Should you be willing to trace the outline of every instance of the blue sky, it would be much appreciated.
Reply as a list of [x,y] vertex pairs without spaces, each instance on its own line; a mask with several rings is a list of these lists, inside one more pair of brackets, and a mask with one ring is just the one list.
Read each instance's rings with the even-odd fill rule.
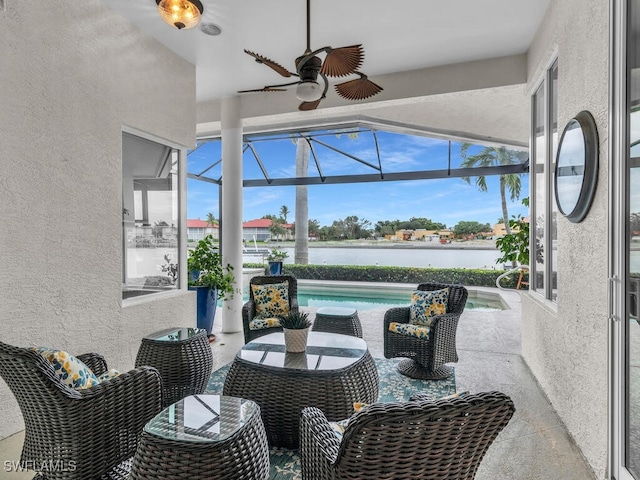
[[[498,176],[487,176],[488,192],[481,192],[474,183],[470,185],[459,178],[344,184],[312,185],[308,187],[310,219],[315,219],[323,226],[352,215],[370,221],[372,225],[381,220],[407,220],[411,217],[425,217],[444,224],[451,228],[460,221],[476,221],[493,225],[502,215]],[[446,169],[451,154],[451,168],[461,165],[460,144],[437,139],[377,131],[376,137],[383,169],[385,173],[426,170]],[[248,221],[269,214],[278,215],[283,204],[289,208],[288,221],[293,222],[295,213],[295,186],[281,187],[246,187],[243,192],[243,220]],[[295,177],[295,145],[292,139],[284,137],[278,140],[254,141],[254,147],[271,178]],[[218,217],[218,185],[188,179],[188,218],[205,218],[209,211]],[[357,138],[332,134],[319,138],[322,142],[345,151],[374,166],[379,165],[373,135],[368,131],[359,133]],[[374,169],[344,156],[320,144],[313,144],[324,176],[375,173]],[[220,159],[220,142],[205,143],[189,155],[188,172],[197,173]],[[246,150],[243,161],[244,179],[264,178],[252,152]],[[527,209],[518,201],[508,201],[508,215],[527,214]],[[528,175],[522,175],[522,197],[528,196]],[[212,178],[220,177],[221,169],[219,165],[206,172]],[[312,159],[309,166],[309,176],[319,176]],[[474,146],[469,150],[470,155],[479,151],[482,147]]]

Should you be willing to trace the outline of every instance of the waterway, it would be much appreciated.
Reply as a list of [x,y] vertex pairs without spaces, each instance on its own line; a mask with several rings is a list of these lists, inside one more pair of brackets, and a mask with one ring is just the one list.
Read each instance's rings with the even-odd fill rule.
[[[450,246],[439,248],[396,248],[390,247],[378,248],[349,246],[351,247],[335,247],[309,248],[309,264],[350,265],[407,266],[433,268],[454,268],[503,269],[502,264],[495,263],[502,253],[494,249],[460,249]],[[284,247],[279,249],[286,251],[289,256],[284,260],[285,264],[294,262],[294,247]],[[262,262],[262,256],[244,256],[244,262]]]

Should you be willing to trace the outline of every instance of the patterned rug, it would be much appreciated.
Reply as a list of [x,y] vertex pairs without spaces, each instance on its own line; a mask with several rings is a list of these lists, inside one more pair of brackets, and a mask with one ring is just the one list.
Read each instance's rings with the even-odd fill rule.
[[[400,360],[375,359],[380,381],[379,395],[378,402],[407,401],[411,395],[418,392],[430,394],[436,399],[456,392],[455,381],[455,372],[449,379],[435,381],[410,379],[398,373],[396,369],[397,364]],[[301,480],[299,457],[296,451],[273,447],[270,451],[270,480]],[[206,393],[217,394],[222,394],[224,381],[230,365],[227,365],[212,373]]]

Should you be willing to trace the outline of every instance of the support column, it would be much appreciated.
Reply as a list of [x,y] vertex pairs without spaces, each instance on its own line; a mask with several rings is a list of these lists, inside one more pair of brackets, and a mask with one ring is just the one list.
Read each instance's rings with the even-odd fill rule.
[[240,117],[240,100],[238,96],[222,98],[221,105],[222,174],[222,212],[221,216],[222,248],[223,265],[231,264],[236,283],[234,297],[225,299],[222,304],[222,331],[226,333],[243,331],[241,312],[243,303],[242,296],[243,271],[242,264],[242,188],[243,184],[242,161],[242,121]]

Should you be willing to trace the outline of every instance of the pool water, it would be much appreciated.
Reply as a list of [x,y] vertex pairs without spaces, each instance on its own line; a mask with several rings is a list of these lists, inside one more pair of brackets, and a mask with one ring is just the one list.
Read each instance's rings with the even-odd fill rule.
[[[317,290],[303,286],[298,287],[298,301],[300,306],[317,308],[322,307],[345,307],[354,308],[359,311],[382,308],[387,309],[394,307],[409,306],[410,302],[410,292],[387,292],[373,296],[367,296],[357,292],[353,292],[348,289]],[[480,295],[478,291],[470,290],[465,308],[477,311],[500,311],[506,308],[499,295],[484,292]],[[248,293],[243,296],[243,301],[248,301]]]

